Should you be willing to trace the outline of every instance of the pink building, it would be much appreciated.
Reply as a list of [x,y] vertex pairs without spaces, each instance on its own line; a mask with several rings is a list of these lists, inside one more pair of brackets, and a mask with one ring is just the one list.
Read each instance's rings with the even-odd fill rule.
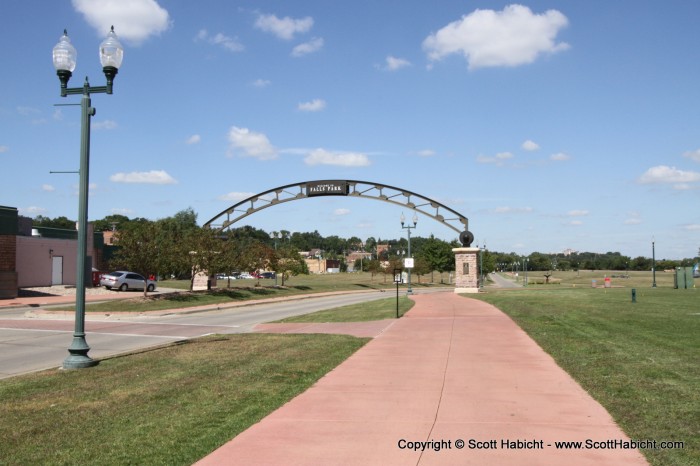
[[[0,298],[13,298],[17,296],[18,288],[59,285],[75,285],[77,269],[77,231],[48,228],[33,228],[31,219],[17,215],[17,209],[0,206]],[[103,242],[100,235],[97,241],[92,231],[92,225],[89,225],[87,250],[89,255],[86,267],[90,271],[101,263]],[[92,274],[88,272],[87,276],[91,283]]]

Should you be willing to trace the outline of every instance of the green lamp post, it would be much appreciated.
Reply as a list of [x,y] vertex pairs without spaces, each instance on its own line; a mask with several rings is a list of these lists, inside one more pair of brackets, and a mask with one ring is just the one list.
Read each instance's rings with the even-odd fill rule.
[[408,245],[407,261],[405,261],[407,271],[408,285],[407,290],[407,294],[412,294],[411,279],[411,271],[414,266],[412,257],[411,252],[411,229],[415,229],[417,226],[417,215],[415,212],[412,219],[413,223],[413,226],[405,225],[405,217],[402,212],[400,219],[402,229],[407,229]]
[[87,229],[90,141],[90,118],[95,115],[95,108],[91,107],[90,93],[103,93],[112,94],[113,81],[123,60],[123,49],[112,27],[106,38],[99,46],[100,59],[107,82],[106,86],[91,87],[87,79],[82,87],[68,88],[68,83],[76,66],[77,52],[71,43],[66,31],[53,49],[53,63],[61,84],[61,97],[77,94],[81,94],[81,143],[79,177],[79,198],[77,262],[75,327],[72,344],[68,349],[69,354],[63,362],[63,369],[73,369],[90,367],[99,363],[87,356],[90,349],[85,338],[85,302],[87,246]]

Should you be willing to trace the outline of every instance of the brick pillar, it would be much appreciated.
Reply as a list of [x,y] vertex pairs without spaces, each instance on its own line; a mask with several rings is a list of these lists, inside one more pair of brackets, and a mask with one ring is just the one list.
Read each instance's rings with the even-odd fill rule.
[[452,249],[455,254],[455,293],[479,293],[478,276],[479,275],[477,256],[479,252],[479,248],[465,247]]

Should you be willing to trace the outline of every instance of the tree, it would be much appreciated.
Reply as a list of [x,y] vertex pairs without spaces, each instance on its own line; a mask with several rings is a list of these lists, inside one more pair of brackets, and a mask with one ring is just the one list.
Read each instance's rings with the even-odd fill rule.
[[[259,271],[268,269],[269,268],[274,257],[275,251],[267,245],[260,242],[253,242],[248,245],[247,252],[244,258],[245,264],[245,271],[257,275]],[[257,284],[259,287],[259,276],[258,278]]]
[[[135,223],[118,232],[119,248],[111,262],[113,268],[131,271],[141,274],[146,278],[152,274],[157,275],[164,267],[165,259],[168,254],[165,250],[168,244],[163,244],[159,238],[159,226],[151,221],[146,223]],[[147,283],[144,283],[144,297],[147,297]]]
[[371,273],[371,279],[373,280],[374,276],[377,274],[382,272],[382,269],[380,261],[376,259],[373,259],[366,262],[366,270]]
[[200,273],[212,274],[221,264],[222,251],[224,243],[218,237],[215,231],[209,229],[197,228],[185,231],[180,241],[176,250],[177,257],[176,261],[185,264],[191,274],[190,283],[190,291],[193,290],[195,276]]
[[39,215],[32,220],[32,225],[35,227],[43,227],[63,229],[72,230],[76,230],[76,220],[71,220],[64,216],[57,217],[53,219]]
[[[426,239],[423,244],[418,257],[424,259],[431,272],[434,271],[442,272],[454,270],[454,255],[452,251],[452,247],[447,243],[434,237],[432,234],[430,238]],[[430,281],[434,281],[432,275]]]
[[125,228],[132,221],[126,216],[118,214],[107,215],[104,219],[93,221],[94,230],[95,232],[104,231],[116,231]]
[[286,279],[304,272],[305,268],[305,262],[297,250],[287,245],[277,249],[273,255],[270,266],[275,273],[281,276],[281,285],[284,286]]
[[[415,259],[414,266],[412,273],[418,277],[418,283],[421,283],[421,277],[426,274],[432,272],[431,268],[429,264],[425,258],[420,256]],[[433,281],[432,276],[430,281]]]

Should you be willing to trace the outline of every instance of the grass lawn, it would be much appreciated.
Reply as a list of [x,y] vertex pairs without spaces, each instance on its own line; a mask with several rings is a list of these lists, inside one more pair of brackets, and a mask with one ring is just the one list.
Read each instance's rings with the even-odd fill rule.
[[637,288],[637,302],[632,304],[630,288],[594,289],[588,287],[556,286],[522,289],[514,291],[493,291],[473,296],[493,304],[511,316],[521,327],[595,398],[604,406],[632,439],[665,441],[676,440],[686,442],[683,450],[642,450],[648,460],[654,465],[700,465],[700,293],[696,290],[675,290],[671,288],[650,288],[650,281],[644,288]]
[[[603,287],[605,278],[609,277],[612,288],[650,288],[654,279],[652,271],[621,271],[599,270],[581,270],[577,271],[555,271],[549,278],[559,283],[545,285],[536,282],[545,282],[544,271],[530,271],[527,275],[529,287],[542,288],[566,288],[577,287],[591,288],[594,280],[597,287]],[[670,272],[657,271],[656,276],[657,287],[664,288],[672,288],[674,284],[674,274]],[[525,273],[519,270],[517,281],[522,284],[525,278]],[[513,273],[502,273],[504,277],[514,278]]]
[[[371,321],[396,318],[396,297],[350,305],[288,318],[276,322],[295,323],[299,323],[352,322]],[[415,303],[404,295],[399,298],[399,316],[401,316],[411,309]]]
[[113,465],[135,464],[150,465],[190,465],[300,393],[362,346],[369,340],[337,335],[287,335],[244,334],[208,337],[125,357],[104,360],[95,368],[77,371],[45,372],[0,380],[0,465],[63,465],[86,464]]
[[[255,286],[259,280],[247,279],[230,281],[230,287],[227,280],[218,280],[216,290],[188,293],[189,281],[177,281],[171,280],[159,282],[159,287],[179,289],[183,292],[161,294],[155,293],[144,299],[142,292],[124,293],[124,299],[86,304],[86,312],[102,313],[131,312],[137,313],[142,312],[220,304],[259,299],[338,291],[383,290],[393,291],[395,287],[391,277],[386,279],[382,274],[372,277],[370,273],[339,273],[296,276],[285,282],[285,287],[274,286],[274,280],[266,279],[259,279],[260,286]],[[423,283],[411,283],[415,289],[447,285],[437,283],[426,283],[430,275],[426,275],[423,279]],[[73,310],[75,306],[62,306],[54,309],[61,310]],[[435,272],[434,279],[439,280],[441,275]],[[444,274],[445,281],[448,274]]]

